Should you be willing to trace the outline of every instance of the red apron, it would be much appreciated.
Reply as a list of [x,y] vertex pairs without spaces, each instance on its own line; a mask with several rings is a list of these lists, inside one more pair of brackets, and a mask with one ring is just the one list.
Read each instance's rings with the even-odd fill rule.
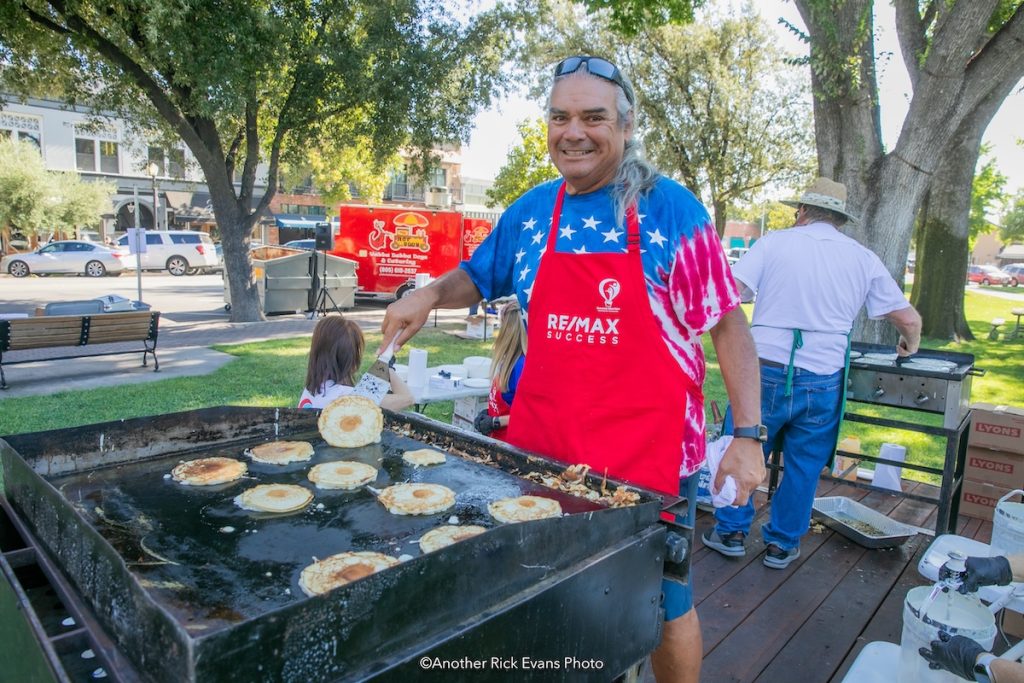
[[[497,378],[491,382],[490,392],[488,400],[488,414],[493,417],[500,417],[510,414],[510,407],[507,402],[503,399],[501,390],[499,389]],[[493,438],[503,440],[507,440],[508,427],[501,427],[491,431],[489,435]]]
[[703,401],[702,393],[669,352],[649,303],[639,246],[639,229],[635,204],[627,212],[627,253],[563,254],[555,250],[565,189],[564,182],[556,197],[551,228],[532,291],[528,313],[528,347],[530,351],[512,408],[507,440],[514,445],[572,463],[589,464],[596,475],[602,473],[671,495],[678,495],[684,437],[704,438],[685,434],[685,417],[688,400]]

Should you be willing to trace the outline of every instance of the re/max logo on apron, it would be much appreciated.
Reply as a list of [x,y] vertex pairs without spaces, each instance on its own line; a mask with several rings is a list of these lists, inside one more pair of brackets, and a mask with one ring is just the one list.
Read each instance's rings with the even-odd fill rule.
[[[546,335],[548,339],[573,343],[593,345],[619,344],[619,326],[620,318],[606,315],[583,315],[548,313]],[[606,278],[598,284],[599,301],[601,305],[595,306],[595,311],[601,313],[618,313],[620,309],[613,304],[621,289],[620,283],[613,278]]]

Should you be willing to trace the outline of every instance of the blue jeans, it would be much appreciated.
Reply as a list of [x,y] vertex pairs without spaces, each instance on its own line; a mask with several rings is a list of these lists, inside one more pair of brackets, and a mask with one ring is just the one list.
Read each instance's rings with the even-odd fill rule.
[[[791,396],[785,397],[786,369],[761,365],[761,400],[762,420],[768,430],[768,440],[764,447],[766,459],[777,442],[783,454],[783,472],[781,482],[771,501],[770,522],[761,528],[765,544],[774,544],[787,551],[798,547],[800,539],[807,531],[820,472],[832,457],[840,423],[840,387],[843,377],[842,370],[830,375],[818,375],[795,367]],[[755,515],[752,499],[744,507],[716,509],[715,516],[719,535],[741,531],[748,534]],[[732,417],[729,409],[726,414],[723,433],[732,433]]]

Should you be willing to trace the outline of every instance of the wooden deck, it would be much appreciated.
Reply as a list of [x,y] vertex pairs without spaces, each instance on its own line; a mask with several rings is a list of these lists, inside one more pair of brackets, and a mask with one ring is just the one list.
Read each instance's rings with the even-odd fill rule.
[[[768,510],[764,494],[757,494],[758,514],[747,540],[747,555],[743,558],[728,558],[704,547],[698,537],[715,522],[708,512],[699,513],[692,569],[694,597],[703,630],[704,654],[701,681],[705,683],[741,682],[745,683],[840,682],[864,645],[877,640],[900,643],[903,602],[908,589],[928,583],[916,570],[920,556],[934,538],[920,533],[898,548],[873,550],[862,547],[827,528],[816,525],[801,541],[801,556],[784,570],[767,569],[762,563],[764,546],[759,527],[767,520]],[[931,504],[821,480],[818,496],[845,495],[900,521],[933,530],[937,508]],[[988,543],[991,533],[991,523],[960,516],[956,533]],[[937,487],[904,481],[905,491],[935,496]]]

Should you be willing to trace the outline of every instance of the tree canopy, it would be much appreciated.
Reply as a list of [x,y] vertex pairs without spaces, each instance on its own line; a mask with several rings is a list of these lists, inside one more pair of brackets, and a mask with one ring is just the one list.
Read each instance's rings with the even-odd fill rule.
[[1012,206],[1003,218],[1000,232],[1000,236],[1003,241],[1009,243],[1024,243],[1024,191],[1021,191],[1016,194]]
[[665,173],[680,180],[712,206],[719,233],[723,232],[730,205],[751,199],[770,184],[799,185],[809,173],[813,160],[811,109],[806,76],[786,64],[786,56],[776,49],[765,24],[749,3],[735,14],[701,13],[694,25],[643,26],[634,37],[616,34],[600,14],[587,18],[570,5],[558,5],[533,37],[530,52],[533,70],[546,76],[552,54],[585,53],[607,55],[621,65],[634,84],[638,101],[638,133],[651,159]]
[[[475,113],[486,106],[505,83],[500,64],[509,56],[515,29],[526,16],[500,5],[467,19],[440,0],[319,0],[266,0],[259,2],[236,0],[148,0],[144,4],[128,0],[18,0],[0,5],[0,90],[26,95],[45,88],[70,100],[169,131],[186,143],[205,177],[224,247],[226,273],[231,292],[233,321],[262,318],[247,248],[251,230],[277,190],[283,162],[306,163],[309,149],[322,149],[326,140],[362,143],[375,164],[383,165],[400,146],[413,151],[425,168],[436,145],[466,138]],[[257,190],[257,177],[265,175],[266,191]]]
[[75,172],[51,172],[46,170],[38,147],[26,141],[0,140],[0,229],[6,233],[13,229],[27,235],[43,235],[55,231],[73,231],[79,227],[98,225],[102,214],[110,209],[110,199],[115,189],[111,183],[83,181]]
[[539,118],[532,121],[528,120],[521,121],[517,126],[521,139],[520,144],[509,151],[505,164],[495,178],[494,185],[486,191],[489,207],[508,206],[529,189],[538,184],[559,177],[558,171],[550,161],[547,145],[547,127],[544,118]]

